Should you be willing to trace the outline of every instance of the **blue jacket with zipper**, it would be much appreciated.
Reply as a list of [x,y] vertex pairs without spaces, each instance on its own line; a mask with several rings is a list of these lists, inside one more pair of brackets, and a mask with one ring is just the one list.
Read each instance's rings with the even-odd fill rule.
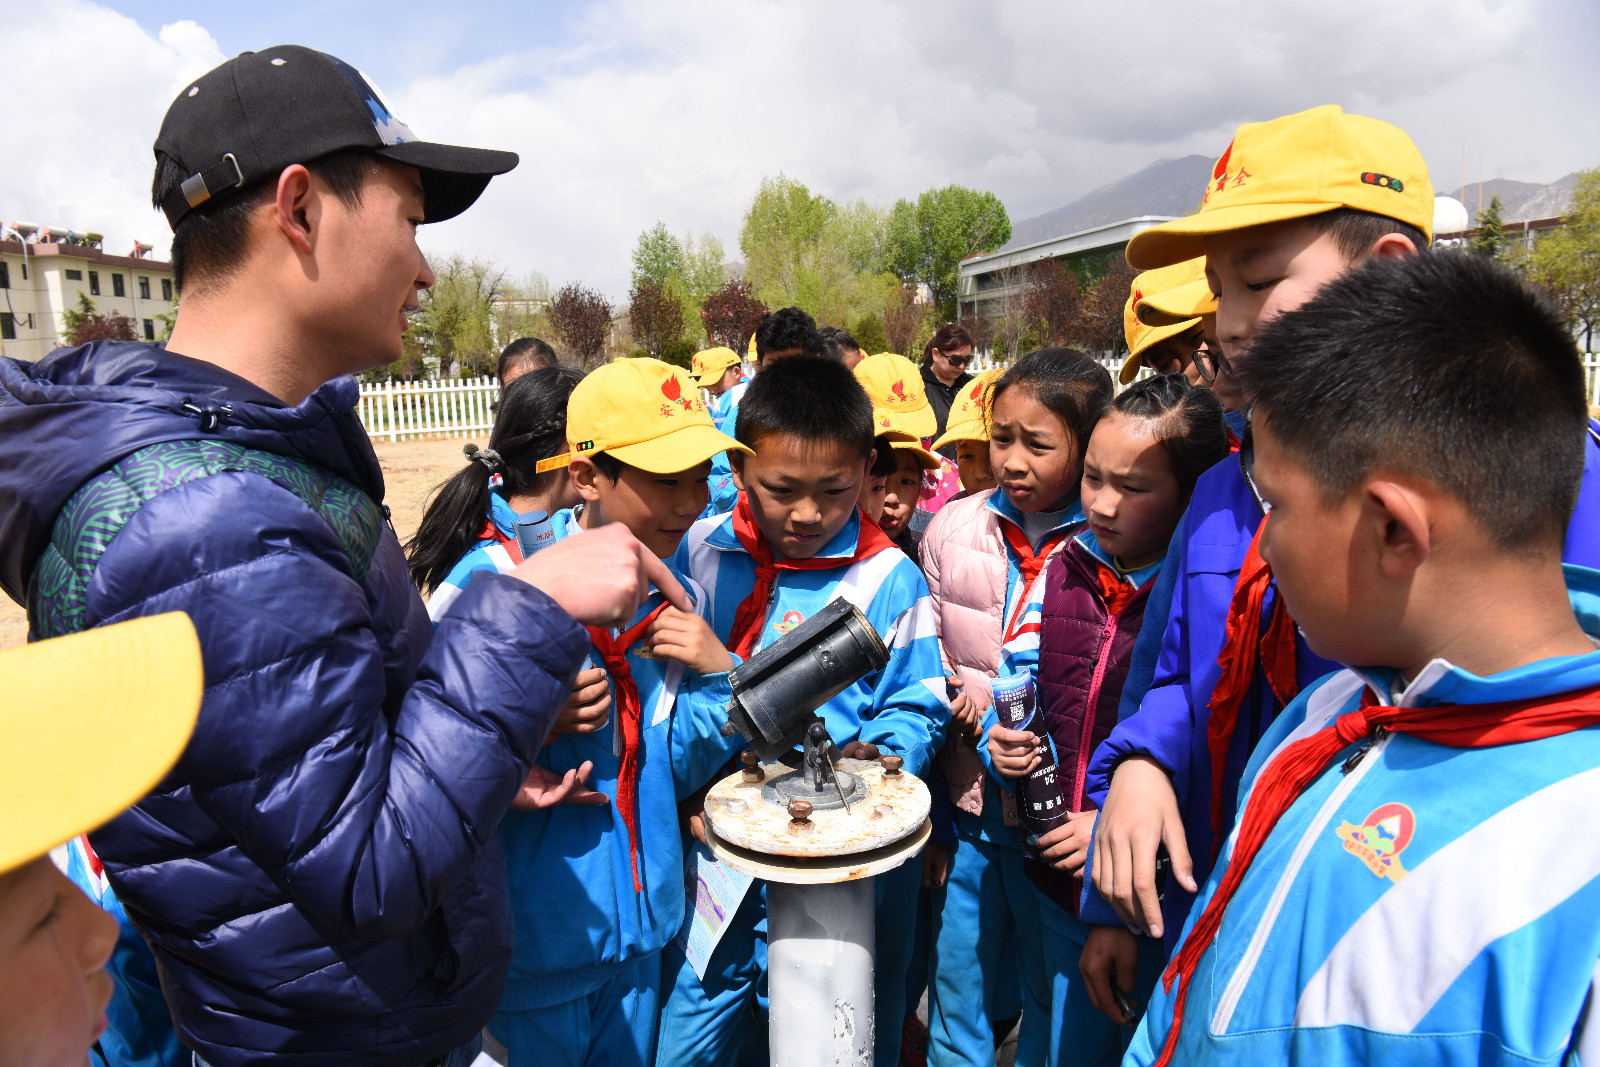
[[476,579],[434,631],[382,508],[382,471],[355,413],[356,382],[338,378],[291,407],[222,369],[145,344],[104,342],[58,351],[33,366],[0,360],[0,586],[28,607],[34,638],[175,610],[188,612],[201,638],[206,684],[199,721],[183,757],[147,799],[90,836],[118,899],[153,947],[182,1040],[218,1067],[271,1062],[309,1065],[422,1064],[473,1039],[496,1010],[511,957],[511,917],[496,829],[563,704],[588,644],[585,631],[545,595],[509,576]]
[[[1192,976],[1173,1062],[1226,1065],[1275,1063],[1437,1065],[1600,1063],[1600,1026],[1593,1013],[1600,964],[1600,839],[1589,830],[1600,794],[1600,726],[1535,740],[1481,748],[1453,748],[1397,732],[1353,745],[1334,757],[1277,822],[1229,902],[1217,935]],[[1392,670],[1341,671],[1301,694],[1272,725],[1243,775],[1239,812],[1264,770],[1284,747],[1358,708],[1366,689],[1381,703],[1401,706],[1470,705],[1548,697],[1600,688],[1600,652],[1547,659],[1483,678],[1436,659],[1403,688]],[[1158,986],[1124,1063],[1136,1066],[1154,1063],[1172,1026],[1173,994]],[[1577,617],[1591,638],[1600,638],[1600,572],[1568,566],[1568,588]],[[1223,878],[1237,837],[1232,835],[1190,918],[1191,927]]]

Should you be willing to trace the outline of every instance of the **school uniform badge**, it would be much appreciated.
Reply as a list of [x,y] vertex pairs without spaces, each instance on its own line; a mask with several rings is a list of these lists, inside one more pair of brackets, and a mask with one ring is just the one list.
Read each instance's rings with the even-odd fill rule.
[[1343,821],[1334,833],[1342,840],[1345,850],[1363,862],[1374,875],[1397,883],[1408,874],[1398,856],[1409,844],[1414,834],[1415,818],[1411,809],[1403,804],[1390,802],[1375,808],[1359,825]]

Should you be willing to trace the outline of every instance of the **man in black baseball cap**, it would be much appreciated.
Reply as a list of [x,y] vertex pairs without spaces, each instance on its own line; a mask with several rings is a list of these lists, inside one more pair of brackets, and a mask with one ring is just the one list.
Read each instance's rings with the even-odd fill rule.
[[[522,787],[590,646],[585,628],[630,619],[653,583],[682,609],[691,606],[666,567],[618,524],[541,551],[508,574],[479,575],[433,628],[383,506],[383,473],[354,410],[359,393],[352,374],[396,359],[409,310],[434,278],[417,244],[417,226],[462,212],[517,156],[419,141],[359,71],[332,56],[289,45],[241,55],[185,87],[166,115],[156,147],[155,201],[170,218],[181,302],[168,344],[104,341],[58,350],[32,366],[0,359],[0,587],[28,607],[32,638],[51,637],[143,615],[186,611],[199,637],[206,682],[198,722],[182,757],[152,795],[90,837],[132,926],[117,952],[156,954],[120,967],[112,1026],[152,999],[138,975],[156,975],[181,1042],[218,1067],[466,1064],[500,999],[510,961],[511,916],[495,827]],[[525,802],[553,802],[580,783],[574,774]]]

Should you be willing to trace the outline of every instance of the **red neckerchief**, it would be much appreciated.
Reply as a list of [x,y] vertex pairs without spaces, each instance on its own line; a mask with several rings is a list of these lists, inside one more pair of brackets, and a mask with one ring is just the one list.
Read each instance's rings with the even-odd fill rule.
[[1132,585],[1113,567],[1107,565],[1099,559],[1095,559],[1099,587],[1105,601],[1108,614],[1117,615],[1139,593],[1139,588]]
[[1267,633],[1260,634],[1264,598],[1273,581],[1270,569],[1259,553],[1259,543],[1268,518],[1263,517],[1241,568],[1227,616],[1224,643],[1217,659],[1221,672],[1208,703],[1207,743],[1211,765],[1211,820],[1213,835],[1212,857],[1217,855],[1223,840],[1223,800],[1227,758],[1242,701],[1251,686],[1258,665],[1262,669],[1278,702],[1285,707],[1299,693],[1294,625],[1280,596],[1275,599]]
[[641,699],[627,660],[627,652],[669,604],[664,601],[634,625],[615,637],[608,627],[586,627],[596,649],[600,652],[612,681],[623,745],[617,783],[617,803],[628,833],[634,885],[637,893],[642,887],[637,868],[638,806],[638,759],[641,725]]
[[1225,432],[1229,445],[1230,455],[1234,455],[1238,453],[1242,446],[1242,441],[1239,435],[1235,433],[1232,429],[1225,424]]
[[775,560],[772,548],[756,524],[746,496],[741,492],[732,514],[732,529],[740,544],[756,563],[755,586],[737,609],[729,640],[729,651],[742,659],[749,658],[758,641],[764,625],[771,595],[778,572],[784,570],[815,570],[844,568],[896,546],[875,523],[861,516],[855,554],[847,560],[836,557]]
[[1178,981],[1172,1023],[1156,1067],[1164,1067],[1171,1061],[1182,1021],[1188,986],[1199,961],[1215,938],[1230,899],[1281,816],[1342,750],[1382,729],[1454,748],[1484,748],[1541,739],[1600,724],[1600,689],[1570,695],[1483,705],[1444,705],[1404,708],[1369,705],[1370,691],[1360,710],[1341,716],[1315,734],[1287,746],[1267,764],[1245,807],[1232,859],[1219,886],[1163,976],[1164,987],[1170,994],[1174,981]]
[[484,527],[478,534],[478,540],[491,540],[503,546],[512,560],[513,564],[520,564],[524,561],[520,543],[517,537],[504,535],[491,519],[486,519]]
[[1057,530],[1046,537],[1036,552],[1025,534],[1017,524],[1002,518],[999,524],[1004,538],[1014,554],[1022,577],[1021,587],[1011,617],[1003,631],[1004,641],[1009,641],[1016,635],[1013,631],[1025,608],[1032,585],[1067,536],[1068,530]]

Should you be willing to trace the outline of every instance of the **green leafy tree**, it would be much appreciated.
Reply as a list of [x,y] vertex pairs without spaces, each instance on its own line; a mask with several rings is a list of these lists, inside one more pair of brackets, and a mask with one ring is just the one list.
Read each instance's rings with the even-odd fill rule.
[[746,275],[758,298],[772,306],[801,305],[799,299],[808,267],[813,264],[825,231],[838,209],[828,198],[812,194],[804,184],[781,173],[776,177],[763,179],[744,218],[739,243],[746,262]]
[[889,350],[889,342],[881,313],[867,313],[849,321],[846,326],[846,331],[858,342],[864,355],[871,355]]
[[1585,350],[1593,352],[1594,333],[1600,326],[1600,167],[1579,172],[1574,187],[1572,202],[1563,225],[1539,238],[1527,260],[1527,272],[1533,283],[1546,292],[1567,316],[1575,332],[1581,335]]
[[633,253],[631,284],[652,283],[662,286],[668,286],[682,279],[685,263],[685,252],[682,242],[669,231],[664,222],[658,220],[652,227],[641,233]]
[[905,283],[927,285],[941,318],[952,319],[955,313],[959,263],[969,256],[993,252],[1011,238],[1011,226],[1004,206],[994,194],[954,185],[922,193],[915,202],[899,199],[889,213],[886,240],[887,266]]
[[1487,206],[1481,209],[1478,216],[1476,231],[1469,240],[1468,245],[1473,252],[1495,259],[1504,259],[1507,252],[1507,238],[1504,230],[1503,203],[1499,195],[1493,195]]

